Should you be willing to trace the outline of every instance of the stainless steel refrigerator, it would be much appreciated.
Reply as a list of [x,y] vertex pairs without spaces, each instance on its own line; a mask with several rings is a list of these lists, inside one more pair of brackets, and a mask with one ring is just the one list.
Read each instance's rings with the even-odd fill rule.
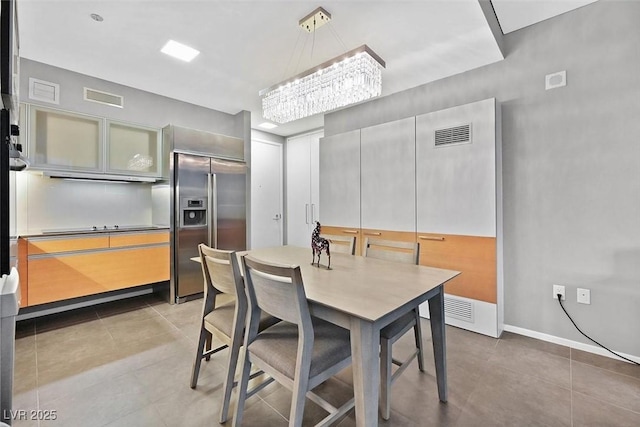
[[244,161],[244,143],[242,139],[168,125],[163,131],[165,147],[169,161],[169,191],[171,242],[171,260],[170,303],[180,303],[200,296],[204,292],[201,265],[190,258],[199,256],[198,245],[202,243],[214,248],[229,250],[246,250],[247,231],[246,222],[247,167]]

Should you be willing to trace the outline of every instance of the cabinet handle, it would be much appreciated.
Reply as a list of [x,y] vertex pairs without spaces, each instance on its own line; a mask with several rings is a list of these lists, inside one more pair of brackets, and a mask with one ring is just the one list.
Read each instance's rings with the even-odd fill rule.
[[429,236],[419,236],[419,239],[424,240],[441,241],[445,241],[445,237]]
[[356,230],[342,230],[343,233],[352,234],[358,234],[358,231]]
[[381,236],[382,233],[380,232],[366,232],[363,234],[367,235],[374,236]]

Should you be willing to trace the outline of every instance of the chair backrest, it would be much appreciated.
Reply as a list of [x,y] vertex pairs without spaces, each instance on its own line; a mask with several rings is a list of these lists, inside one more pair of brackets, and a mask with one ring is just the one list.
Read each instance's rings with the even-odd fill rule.
[[[236,252],[232,251],[220,250],[211,248],[201,243],[198,247],[200,254],[204,279],[205,277],[205,294],[211,292],[215,295],[221,293],[234,295],[239,300],[245,300],[244,295],[244,286],[238,263]],[[239,295],[244,298],[238,298]]]
[[310,314],[299,266],[284,266],[261,261],[248,255],[243,255],[242,260],[245,276],[245,283],[249,304],[250,316],[254,317],[255,312],[259,318],[259,311],[262,310],[282,320],[300,325],[311,325]]
[[345,253],[350,255],[354,255],[355,251],[355,236],[345,236],[325,234],[321,234],[320,236],[328,240],[330,244],[330,251],[333,253]]
[[364,256],[379,259],[381,259],[409,264],[418,264],[419,260],[419,243],[396,241],[372,238],[366,238],[365,243]]

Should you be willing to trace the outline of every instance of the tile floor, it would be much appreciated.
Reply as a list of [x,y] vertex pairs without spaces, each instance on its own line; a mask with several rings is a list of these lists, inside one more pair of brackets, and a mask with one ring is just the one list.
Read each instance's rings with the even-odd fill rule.
[[[20,322],[17,326],[14,411],[25,410],[26,420],[15,420],[13,426],[97,426],[139,427],[216,426],[226,351],[219,353],[203,364],[197,389],[189,389],[189,378],[194,356],[202,299],[179,305],[169,305],[152,294],[135,298]],[[401,426],[640,426],[640,367],[509,333],[495,339],[447,326],[447,354],[449,389],[449,403],[438,402],[432,355],[427,351],[427,371],[421,374],[416,367],[409,367],[393,386],[392,419],[379,425]],[[290,399],[289,391],[273,383],[248,401],[243,423],[248,426],[286,426]],[[351,370],[347,369],[318,388],[321,395],[338,404],[351,398]],[[318,406],[308,401],[305,411],[305,425],[313,425],[326,415]],[[412,346],[410,333],[394,347],[401,353]],[[337,425],[344,427],[356,425],[352,411]],[[424,320],[423,332],[426,345],[430,348],[429,320]],[[55,412],[56,420],[33,420],[31,415],[50,416]]]

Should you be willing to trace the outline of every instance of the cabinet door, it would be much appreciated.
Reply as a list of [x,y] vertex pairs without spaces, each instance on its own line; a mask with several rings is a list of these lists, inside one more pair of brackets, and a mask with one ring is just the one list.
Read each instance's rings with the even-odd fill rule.
[[419,116],[416,119],[417,206],[417,227],[419,233],[438,233],[462,235],[496,237],[496,145],[495,122],[495,100],[489,99]]
[[308,135],[296,138],[292,138],[287,141],[286,145],[287,207],[287,244],[307,247],[310,243],[311,205],[310,195],[311,181],[311,177],[309,169],[310,163],[310,141]]
[[353,131],[328,137],[322,138],[320,142],[319,162],[320,184],[320,203],[322,207],[322,214],[320,218],[321,225],[332,226],[360,228],[360,129]]
[[314,227],[314,223],[319,217],[319,171],[318,160],[319,140],[322,135],[322,131],[288,139],[286,144],[287,206],[287,244],[306,247],[310,245],[312,231]]
[[409,118],[362,129],[361,134],[361,224],[362,228],[416,232],[415,211],[415,117]]
[[34,167],[64,170],[72,170],[92,172],[103,172],[103,167],[103,129],[102,120],[94,117],[58,111],[41,107],[31,106],[30,111],[29,157]]
[[107,172],[117,174],[139,175],[160,176],[162,170],[161,166],[161,148],[160,131],[156,129],[136,126],[110,121],[107,125]]

